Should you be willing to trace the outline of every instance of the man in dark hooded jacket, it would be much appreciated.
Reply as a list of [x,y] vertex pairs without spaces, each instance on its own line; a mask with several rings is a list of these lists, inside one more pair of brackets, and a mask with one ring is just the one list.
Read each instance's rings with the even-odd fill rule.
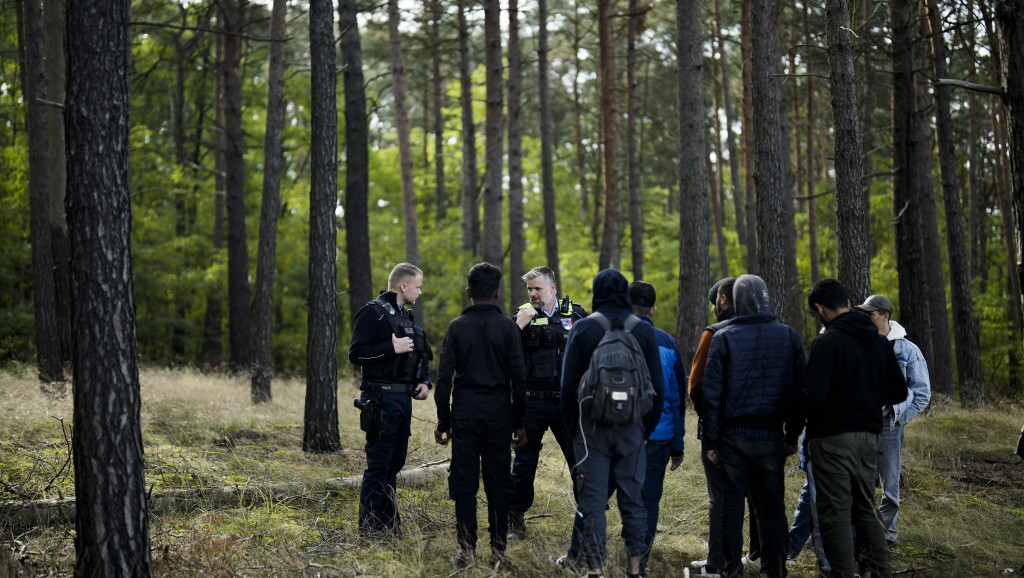
[[[817,490],[816,505],[824,549],[834,576],[852,578],[859,570],[862,576],[869,571],[874,578],[889,578],[892,574],[885,533],[874,497],[874,480],[877,464],[877,438],[882,428],[882,406],[898,404],[907,398],[908,389],[893,350],[868,318],[851,310],[845,288],[835,279],[822,279],[813,286],[807,298],[811,311],[828,329],[812,344],[807,369],[808,416],[806,435],[808,456],[813,464],[813,483]],[[856,533],[856,548],[851,530],[851,522]]]
[[[640,423],[614,425],[594,423],[585,412],[581,415],[577,393],[580,380],[589,365],[592,354],[604,335],[604,330],[597,320],[590,317],[577,321],[570,332],[564,356],[561,386],[562,411],[565,423],[569,425],[578,462],[574,473],[578,501],[575,524],[581,530],[584,555],[591,574],[601,575],[605,548],[606,522],[605,511],[609,490],[609,480],[613,480],[623,527],[622,533],[629,559],[628,576],[639,575],[642,557],[646,549],[647,514],[642,493],[645,480],[646,460],[644,441],[655,429],[660,419],[663,402],[663,379],[659,349],[652,325],[639,323],[633,327],[632,334],[643,352],[655,393],[653,406]],[[601,313],[615,326],[626,321],[632,314],[627,281],[616,269],[604,269],[596,275],[593,282],[592,310]]]
[[761,571],[771,578],[784,576],[787,522],[784,501],[786,456],[794,454],[804,420],[802,399],[805,374],[804,356],[799,337],[792,328],[776,321],[770,309],[767,288],[760,276],[742,275],[735,281],[733,293],[736,316],[728,326],[714,333],[704,374],[702,409],[703,447],[707,461],[723,470],[725,480],[721,524],[724,565],[719,569],[724,576],[742,575],[741,555],[744,499],[749,489],[753,509],[757,512],[758,533],[761,541]]

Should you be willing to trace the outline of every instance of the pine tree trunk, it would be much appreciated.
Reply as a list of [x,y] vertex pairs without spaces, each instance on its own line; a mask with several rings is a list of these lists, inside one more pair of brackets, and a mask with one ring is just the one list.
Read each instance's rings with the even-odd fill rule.
[[[892,43],[893,75],[892,79],[893,161],[893,217],[895,224],[895,253],[899,284],[899,319],[915,342],[925,351],[930,350],[928,303],[922,288],[925,283],[925,273],[920,234],[921,226],[917,194],[913,186],[913,119],[915,108],[913,70],[911,16],[913,6],[906,0],[890,0],[890,14],[892,30]],[[931,358],[925,357],[930,364]]]
[[522,83],[522,69],[519,40],[519,17],[518,0],[508,0],[508,24],[508,141],[509,189],[509,257],[508,292],[510,311],[528,299],[524,284],[519,282],[525,272],[523,259],[525,254],[523,188],[522,147],[521,122],[520,118]]
[[445,177],[444,154],[444,117],[443,113],[444,103],[444,79],[441,66],[441,35],[440,22],[442,15],[442,8],[439,0],[431,0],[431,29],[435,44],[433,48],[431,64],[432,68],[434,153],[435,174],[436,220],[438,229],[442,226],[447,217],[447,195]]
[[349,319],[353,319],[360,308],[373,298],[368,217],[369,160],[368,151],[368,129],[361,44],[357,18],[357,0],[339,0],[338,9],[341,36],[339,44],[342,60],[345,106],[345,167],[346,185],[344,189],[345,214],[346,254],[349,290]]
[[604,191],[604,218],[598,262],[599,270],[611,267],[618,239],[618,176],[615,162],[618,144],[616,92],[616,78],[614,42],[611,26],[611,16],[615,11],[615,0],[598,0],[599,61],[600,65],[599,83],[601,98],[601,117],[603,137]]
[[538,0],[537,44],[538,48],[538,103],[540,112],[541,170],[544,217],[544,235],[546,264],[556,273],[556,286],[561,287],[559,275],[559,258],[557,224],[553,171],[553,129],[550,94],[547,17],[547,0]]
[[[815,151],[814,126],[815,122],[814,109],[814,85],[812,76],[807,76],[806,81],[806,135],[805,139],[806,151],[806,186],[808,225],[808,238],[811,284],[817,282],[820,278],[820,271],[817,226],[815,190]],[[803,7],[804,40],[807,45],[811,47],[812,39],[810,28],[809,7],[809,0],[804,0]]]
[[[972,298],[970,273],[965,248],[962,211],[956,168],[955,146],[950,108],[950,86],[936,84],[934,89],[936,108],[936,124],[945,215],[947,247],[956,347],[957,368],[961,402],[967,405],[983,404],[986,400]],[[938,4],[936,0],[927,0],[928,12],[931,30],[931,43],[935,79],[948,78],[947,54],[942,32]]]
[[227,218],[229,343],[230,349],[229,366],[232,371],[248,371],[252,360],[252,338],[250,318],[251,299],[249,275],[246,218],[246,206],[244,186],[244,140],[242,124],[242,111],[241,62],[244,10],[239,0],[222,0],[221,13],[225,22],[224,59],[223,65],[224,83],[225,177]]
[[741,60],[743,64],[742,128],[744,171],[744,209],[746,237],[743,243],[746,248],[747,273],[759,275],[758,252],[756,199],[755,168],[755,142],[754,111],[752,87],[752,77],[751,0],[741,0],[740,28],[741,32]]
[[786,280],[784,254],[786,250],[785,237],[785,212],[783,208],[783,179],[780,155],[780,127],[775,77],[774,31],[771,0],[751,0],[752,73],[753,123],[755,143],[755,180],[757,188],[757,228],[758,270],[768,288],[772,310],[780,322],[787,322],[785,302]]
[[74,428],[73,444],[76,508],[75,530],[76,576],[152,576],[140,411],[141,407],[131,249],[131,208],[129,178],[130,121],[129,40],[129,6],[126,0],[71,0],[67,6],[67,96],[64,112],[67,142],[68,222],[72,249]]
[[27,121],[29,180],[30,228],[33,280],[33,307],[38,376],[46,391],[63,394],[65,388],[61,385],[54,389],[48,384],[63,383],[64,379],[59,329],[57,323],[50,214],[49,151],[45,97],[47,84],[44,72],[42,0],[23,0],[21,14],[23,32],[21,40],[24,63],[23,75],[27,110]]
[[735,142],[736,138],[733,131],[734,117],[731,92],[729,71],[725,41],[722,30],[719,0],[714,0],[715,22],[715,32],[718,46],[722,93],[722,105],[725,115],[725,128],[726,150],[729,158],[730,176],[737,234],[741,244],[746,245],[748,237],[746,227],[744,186],[739,167],[740,161],[740,154],[736,149]]
[[706,294],[709,284],[709,229],[710,213],[708,204],[707,177],[705,166],[707,149],[704,92],[703,30],[701,16],[701,2],[697,0],[676,0],[676,42],[678,69],[677,85],[679,109],[678,134],[680,198],[679,225],[679,272],[677,324],[675,334],[682,358],[687,365],[693,358],[700,335],[707,322],[707,305],[704,299],[694,297]]
[[[724,232],[725,226],[724,205],[722,191],[723,185],[721,161],[721,147],[719,142],[720,129],[717,114],[714,114],[714,128],[711,134],[711,138],[715,143],[715,155],[719,162],[716,178],[711,176],[712,172],[710,154],[706,156],[705,169],[709,175],[708,182],[711,208],[713,212],[714,218],[718,273],[718,279],[724,278],[729,275],[728,257]],[[717,104],[714,109],[718,109]]]
[[[47,132],[49,171],[49,201],[52,263],[53,267],[57,330],[59,334],[62,365],[69,368],[72,354],[71,313],[70,248],[65,210],[66,168],[64,126],[61,109],[50,105],[47,109]],[[61,0],[43,0],[43,31],[45,51],[45,73],[47,84],[47,99],[52,102],[64,102],[66,89],[65,76],[66,67],[64,39],[65,21],[65,2]]]
[[1024,297],[1020,293],[1024,283],[1024,214],[1024,75],[1024,12],[1024,8],[1017,2],[1010,0],[998,0],[996,4],[996,17],[999,24],[1004,96],[1009,127],[1009,145],[1011,196],[1014,216],[1016,217],[1016,261],[1014,269],[1016,276],[1019,300]]
[[[215,73],[214,103],[215,117],[214,156],[215,169],[213,231],[212,245],[215,253],[220,254],[223,249],[224,239],[223,229],[226,209],[225,190],[225,154],[224,113],[224,74]],[[223,362],[223,309],[222,292],[218,286],[208,290],[204,318],[201,358],[204,365],[208,367],[219,367]],[[215,53],[215,62],[223,63],[224,27],[223,18],[218,18]]]
[[264,170],[257,264],[256,290],[254,304],[254,360],[251,385],[251,395],[253,403],[269,402],[272,397],[271,389],[272,357],[271,341],[273,324],[274,279],[278,217],[280,210],[280,186],[282,167],[282,137],[285,113],[284,84],[285,69],[284,44],[286,36],[286,0],[274,0],[272,5],[269,56],[268,87],[266,125],[264,152]]
[[484,0],[485,25],[486,111],[485,128],[485,163],[482,241],[482,256],[485,261],[501,267],[503,262],[502,239],[502,213],[503,187],[502,183],[503,153],[502,137],[503,133],[503,66],[501,42],[500,5],[499,0]]
[[862,188],[859,124],[850,24],[850,0],[828,0],[826,4],[826,26],[834,123],[838,253],[837,264],[837,277],[844,286],[852,303],[860,303],[871,293],[870,262],[868,251],[868,208]]
[[[933,102],[928,96],[929,87],[923,75],[919,74],[915,77],[918,84],[916,95],[917,110],[914,116],[914,154],[911,166],[914,171],[913,181],[918,190],[917,195],[919,200],[921,228],[918,233],[921,238],[927,282],[921,287],[928,300],[928,311],[930,323],[930,349],[921,348],[929,365],[929,375],[933,393],[954,396],[952,357],[952,346],[949,333],[948,313],[942,262],[942,253],[938,227],[938,212],[934,190],[932,136],[930,112]],[[919,61],[923,64],[927,63],[927,45],[922,42],[917,46],[922,54]]]
[[462,176],[463,252],[475,255],[480,253],[479,193],[475,137],[475,125],[473,119],[473,112],[470,55],[469,46],[470,34],[466,18],[466,0],[458,0],[458,18],[459,40],[460,97],[462,124]]
[[398,0],[388,0],[388,14],[389,48],[392,78],[392,89],[394,100],[399,151],[404,229],[405,253],[405,261],[416,265],[420,264],[418,229],[410,136],[410,128],[406,100],[406,83],[399,27],[401,20],[398,8]]
[[637,0],[629,0],[627,20],[626,85],[626,110],[627,120],[626,131],[628,179],[629,216],[631,237],[631,256],[633,279],[644,280],[643,268],[644,258],[644,230],[639,172],[638,145],[636,133],[636,118],[637,114],[635,98],[636,82],[635,78],[637,21],[639,12]]
[[336,74],[333,5],[330,0],[311,0],[309,14],[310,28],[311,100],[311,162],[308,319],[306,385],[303,442],[303,451],[318,453],[334,452],[340,449],[337,403],[337,312],[336,289],[336,232],[335,209],[337,202],[337,125]]
[[[803,291],[799,284],[796,256],[796,235],[794,215],[794,200],[795,180],[791,154],[793,149],[792,128],[789,105],[789,86],[786,82],[783,54],[778,54],[775,59],[774,66],[777,76],[773,81],[777,99],[777,111],[779,119],[779,151],[782,187],[780,193],[782,212],[783,246],[784,280],[785,284],[782,291],[783,300],[775,306],[780,309],[785,308],[784,318],[790,325],[803,326],[802,319],[805,308]],[[776,46],[781,47],[789,44],[787,35],[783,33],[780,24],[781,14],[774,19],[773,27],[775,32]]]

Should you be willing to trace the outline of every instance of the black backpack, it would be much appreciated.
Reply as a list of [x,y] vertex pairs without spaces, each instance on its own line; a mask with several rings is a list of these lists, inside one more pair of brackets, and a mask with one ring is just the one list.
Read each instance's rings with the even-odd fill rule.
[[614,327],[609,319],[600,313],[592,313],[589,317],[596,320],[606,332],[592,353],[588,368],[581,378],[577,392],[582,411],[584,402],[590,400],[589,418],[596,423],[620,425],[640,422],[653,406],[655,393],[644,353],[630,331],[641,321],[636,315],[630,315],[624,323],[618,322]]

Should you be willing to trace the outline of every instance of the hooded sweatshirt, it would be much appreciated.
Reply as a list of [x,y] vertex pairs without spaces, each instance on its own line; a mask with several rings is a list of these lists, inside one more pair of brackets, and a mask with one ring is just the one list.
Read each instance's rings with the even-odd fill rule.
[[907,398],[907,387],[895,356],[885,337],[879,335],[876,327],[868,318],[854,311],[847,311],[837,316],[827,325],[826,330],[812,345],[807,367],[807,380],[808,416],[806,435],[811,438],[828,436],[851,432],[880,433],[882,425],[882,405],[895,405]]
[[[579,381],[588,368],[593,351],[604,335],[604,331],[598,320],[585,318],[575,322],[570,332],[563,359],[561,390],[562,417],[573,435],[580,430],[574,426],[580,417],[577,396]],[[625,321],[632,313],[632,307],[628,292],[628,282],[616,269],[604,269],[594,277],[592,311],[601,312],[614,325],[617,320]],[[645,355],[655,394],[654,404],[644,419],[645,437],[654,431],[660,418],[664,400],[664,389],[659,348],[652,324],[640,323],[634,327],[632,334]]]

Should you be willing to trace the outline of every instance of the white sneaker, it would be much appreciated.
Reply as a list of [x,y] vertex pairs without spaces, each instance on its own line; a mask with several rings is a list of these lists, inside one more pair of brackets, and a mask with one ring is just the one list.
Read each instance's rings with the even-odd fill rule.
[[690,563],[691,568],[700,569],[706,566],[708,560],[707,559],[703,559],[701,560],[695,560]]
[[741,561],[744,568],[748,568],[756,571],[761,569],[761,562],[759,558],[752,558],[748,555],[743,557]]

